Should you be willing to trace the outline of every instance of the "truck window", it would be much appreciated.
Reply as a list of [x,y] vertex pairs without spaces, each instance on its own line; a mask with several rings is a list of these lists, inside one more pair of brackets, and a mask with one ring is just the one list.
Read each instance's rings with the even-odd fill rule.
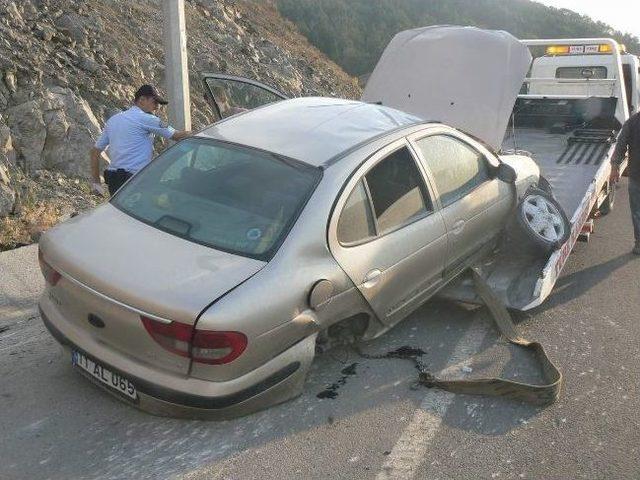
[[575,79],[587,78],[594,79],[606,79],[608,74],[606,66],[580,66],[578,67],[558,67],[556,70],[556,78]]

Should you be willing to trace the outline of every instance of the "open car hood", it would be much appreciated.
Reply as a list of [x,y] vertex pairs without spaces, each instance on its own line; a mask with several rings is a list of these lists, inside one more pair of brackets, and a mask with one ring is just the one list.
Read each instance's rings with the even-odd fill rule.
[[513,107],[531,63],[532,58],[528,48],[507,32],[484,30],[473,27],[434,26],[400,32],[389,43],[367,83],[362,100],[369,102],[380,102],[384,105],[408,112],[427,120],[442,122],[471,134],[497,150],[501,146]]

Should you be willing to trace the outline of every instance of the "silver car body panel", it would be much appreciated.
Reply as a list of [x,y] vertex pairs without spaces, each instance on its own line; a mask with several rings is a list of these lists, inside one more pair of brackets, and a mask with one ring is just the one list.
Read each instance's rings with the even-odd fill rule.
[[[371,168],[397,149],[410,146],[404,137],[377,151],[355,173],[346,186],[337,204],[329,228],[329,245],[334,256],[369,303],[371,307],[383,324],[392,325],[404,317],[423,302],[442,283],[447,253],[447,234],[442,215],[437,209],[414,221],[395,230],[358,245],[344,246],[337,239],[337,224],[344,205],[356,185]],[[423,179],[433,199],[433,192],[428,186],[423,171]]]
[[[76,346],[97,356],[96,345],[100,345],[100,350],[110,351],[112,355],[119,355],[122,363],[152,365],[156,368],[173,374],[186,375],[189,369],[190,360],[184,356],[170,355],[146,332],[140,317],[140,312],[123,303],[116,301],[63,273],[61,278],[55,286],[48,286],[41,299],[39,306],[50,321],[69,338],[73,338]],[[90,321],[91,317],[102,321],[102,328],[96,328]],[[45,261],[53,263],[48,256]]]
[[349,100],[319,97],[307,97],[276,102],[248,112],[230,117],[203,130],[199,135],[253,147],[295,159],[318,167],[332,158],[357,145],[374,137],[408,125],[423,122],[420,118],[391,108]]
[[[130,404],[154,414],[177,417],[223,419],[244,415],[287,400],[298,395],[302,390],[307,372],[315,354],[315,334],[311,334],[273,356],[267,361],[257,365],[250,371],[226,381],[215,381],[199,379],[185,371],[169,370],[160,361],[160,355],[151,361],[131,361],[126,352],[114,348],[95,337],[92,330],[77,328],[56,306],[46,291],[40,302],[40,309],[47,322],[54,325],[55,336],[63,345],[67,354],[79,347],[112,371],[119,372],[134,383],[138,389],[138,402]],[[289,374],[264,390],[254,388],[274,376],[287,369]],[[110,393],[121,399],[112,389],[104,388]],[[155,390],[163,390],[159,396]]]
[[[346,184],[336,204],[329,226],[329,246],[334,256],[369,303],[382,325],[391,326],[399,321],[427,300],[454,275],[461,266],[467,265],[473,254],[498,236],[515,201],[513,187],[495,178],[485,182],[460,200],[443,208],[427,162],[415,147],[415,141],[430,135],[446,135],[456,137],[483,154],[490,166],[497,167],[500,161],[479,142],[452,128],[438,124],[425,124],[397,134],[402,138],[390,143],[387,138],[384,146],[362,163]],[[400,146],[410,146],[435,207],[435,211],[393,232],[356,246],[342,246],[337,238],[337,225],[340,214],[353,188],[372,167]],[[339,163],[343,168],[354,168],[347,157]]]
[[190,324],[194,324],[198,316],[211,302],[254,274],[264,266],[265,262],[216,250],[185,240],[146,224],[122,212],[110,204],[105,204],[86,214],[80,215],[48,231],[41,241],[41,247],[50,263],[62,273],[111,299],[158,318]]
[[499,157],[502,162],[514,168],[517,176],[515,184],[517,190],[518,198],[522,197],[528,188],[532,185],[537,183],[541,174],[540,166],[529,156],[521,154],[509,154],[507,155],[500,155]]
[[414,114],[426,120],[436,120],[460,129],[481,139],[497,151],[501,145],[512,109],[529,68],[532,58],[528,48],[507,32],[483,30],[474,27],[432,26],[400,32],[389,43],[367,83],[362,100],[369,102],[380,102],[384,105]]
[[[428,159],[424,158],[417,147],[414,149],[428,173],[440,209],[445,223],[448,235],[447,270],[451,271],[458,270],[476,252],[499,235],[505,225],[507,217],[515,204],[516,198],[513,191],[513,186],[493,177],[479,185],[462,198],[447,206],[442,205],[435,181],[432,177],[428,165]],[[498,166],[500,161],[483,144],[452,128],[444,126],[436,126],[430,129],[410,135],[410,139],[413,145],[422,138],[434,135],[444,135],[456,138],[482,155],[487,163],[489,168]],[[520,166],[515,166],[517,172]]]

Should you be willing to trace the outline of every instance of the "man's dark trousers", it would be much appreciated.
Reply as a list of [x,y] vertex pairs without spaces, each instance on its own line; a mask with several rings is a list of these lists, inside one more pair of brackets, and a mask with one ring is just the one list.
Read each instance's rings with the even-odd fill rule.
[[630,178],[629,179],[629,197],[632,220],[633,221],[634,233],[636,244],[640,243],[640,183]]
[[132,175],[134,174],[123,169],[119,169],[115,170],[104,170],[104,178],[109,190],[110,195],[113,196],[120,188]]

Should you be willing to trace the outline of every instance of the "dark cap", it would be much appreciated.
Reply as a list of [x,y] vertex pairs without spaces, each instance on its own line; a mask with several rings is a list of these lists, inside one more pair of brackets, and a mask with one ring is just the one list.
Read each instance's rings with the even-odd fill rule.
[[168,104],[168,101],[161,97],[158,91],[153,85],[145,84],[140,87],[136,92],[134,97],[134,101],[136,101],[141,97],[151,97],[155,99],[158,103],[164,105]]

